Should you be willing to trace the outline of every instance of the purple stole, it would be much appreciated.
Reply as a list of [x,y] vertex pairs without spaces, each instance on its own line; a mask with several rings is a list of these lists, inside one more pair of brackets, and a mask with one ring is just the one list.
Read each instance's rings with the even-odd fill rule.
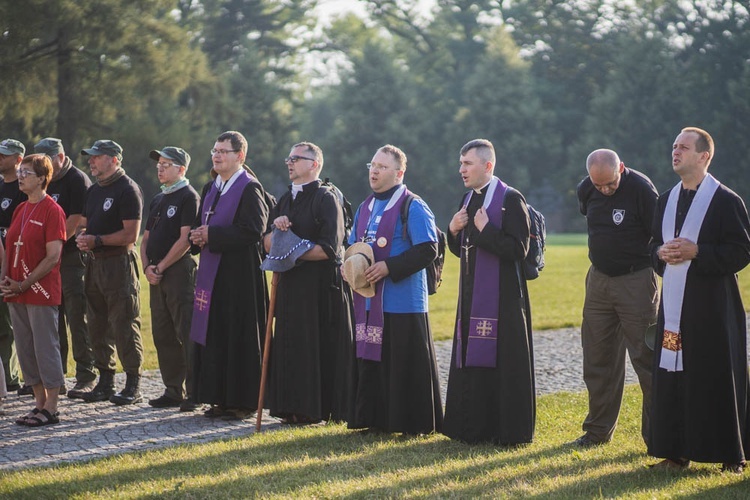
[[[370,311],[368,316],[366,308],[366,298],[354,292],[354,304],[356,335],[356,358],[381,362],[384,323],[383,306],[384,278],[375,284],[375,296],[370,299]],[[386,260],[390,255],[391,248],[397,220],[400,216],[402,205],[408,191],[405,187],[396,191],[393,196],[400,195],[396,202],[389,208],[387,206],[377,227],[373,252],[376,262]],[[363,241],[367,234],[371,213],[370,206],[373,202],[374,196],[370,195],[362,204],[357,221],[357,231],[356,236],[359,241]],[[383,247],[378,242],[384,242]]]
[[[470,367],[482,367],[495,368],[497,361],[497,345],[499,321],[500,286],[500,262],[497,256],[477,246],[474,270],[474,281],[472,295],[471,316],[469,320],[467,349],[465,363],[462,358],[463,354],[462,343],[461,292],[461,282],[459,286],[459,303],[455,334],[457,343],[455,363],[457,368]],[[483,205],[486,208],[490,224],[502,229],[504,197],[508,186],[498,179],[493,177]],[[460,231],[461,259],[468,263],[467,247],[464,243],[464,231]],[[464,206],[468,206],[473,190],[465,196]],[[462,282],[464,273],[460,273]]]
[[[214,283],[221,259],[222,254],[212,252],[205,245],[200,254],[200,260],[196,278],[195,294],[190,339],[199,344],[205,346],[207,334],[210,308]],[[201,221],[203,225],[215,225],[219,226],[232,224],[240,200],[245,187],[253,178],[247,173],[243,171],[223,195],[213,181],[206,195],[203,205],[204,211],[201,215]]]

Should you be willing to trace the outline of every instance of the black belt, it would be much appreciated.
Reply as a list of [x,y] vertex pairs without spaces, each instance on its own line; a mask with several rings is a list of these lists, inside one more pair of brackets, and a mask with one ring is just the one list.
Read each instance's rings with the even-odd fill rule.
[[92,252],[95,259],[102,258],[106,258],[124,255],[128,254],[131,248],[127,246],[121,246],[119,247],[107,247],[100,249],[96,249]]

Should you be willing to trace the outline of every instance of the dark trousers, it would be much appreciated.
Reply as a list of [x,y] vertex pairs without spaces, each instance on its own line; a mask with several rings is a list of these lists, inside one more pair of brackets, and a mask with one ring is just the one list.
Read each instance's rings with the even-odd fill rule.
[[94,355],[88,333],[88,327],[86,318],[87,302],[84,286],[85,262],[87,255],[77,250],[65,250],[62,256],[60,270],[62,282],[62,303],[59,307],[58,330],[63,371],[67,374],[67,363],[69,348],[66,326],[70,329],[73,357],[76,364],[75,378],[77,382],[90,382],[96,378]]
[[581,332],[583,352],[583,373],[589,396],[589,412],[583,424],[583,430],[597,441],[610,441],[617,424],[623,393],[625,374],[625,354],[627,349],[643,393],[642,412],[642,436],[648,445],[652,376],[652,363],[653,353],[645,344],[645,333],[649,325],[656,323],[659,298],[656,276],[652,269],[648,268],[621,276],[610,277],[591,266],[586,277],[586,291]]
[[131,251],[126,254],[107,257],[91,256],[87,264],[85,278],[85,289],[88,302],[87,314],[88,318],[88,329],[94,353],[96,368],[101,372],[112,372],[116,371],[115,349],[126,373],[136,375],[141,373],[143,358],[143,351],[140,328],[140,285],[135,252]]
[[185,255],[164,271],[161,282],[157,285],[150,285],[150,301],[153,338],[157,353],[162,380],[166,388],[165,395],[176,400],[188,398],[192,395],[192,379],[193,345],[189,338],[193,311],[196,265],[195,260],[189,255]]
[[10,387],[19,385],[19,364],[16,352],[8,305],[4,301],[0,300],[0,358],[2,361],[6,385]]

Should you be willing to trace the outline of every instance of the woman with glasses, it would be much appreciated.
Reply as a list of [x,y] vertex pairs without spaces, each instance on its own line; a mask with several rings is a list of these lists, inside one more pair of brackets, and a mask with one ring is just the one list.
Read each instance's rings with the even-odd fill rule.
[[52,175],[52,163],[45,154],[34,154],[24,157],[18,169],[19,189],[27,195],[28,200],[20,205],[14,213],[6,238],[7,251],[0,270],[0,292],[9,306],[18,356],[25,382],[33,387],[36,405],[28,414],[17,419],[16,424],[35,427],[59,423],[57,408],[59,389],[64,383],[58,334],[58,307],[61,302],[60,258],[66,235],[65,217],[63,209],[45,192]]

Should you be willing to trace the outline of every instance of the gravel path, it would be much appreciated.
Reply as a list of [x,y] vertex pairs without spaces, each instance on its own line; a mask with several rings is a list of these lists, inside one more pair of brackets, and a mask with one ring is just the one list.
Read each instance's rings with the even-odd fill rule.
[[[178,444],[207,442],[218,439],[246,436],[254,432],[255,420],[229,421],[205,418],[201,413],[182,413],[173,409],[153,409],[145,403],[149,398],[158,397],[164,391],[158,370],[144,373],[142,384],[144,403],[130,406],[119,407],[107,402],[89,404],[61,397],[59,407],[62,423],[37,429],[14,425],[14,419],[27,412],[33,405],[31,397],[20,397],[13,393],[5,399],[5,415],[0,417],[0,471],[92,459],[113,454],[157,448]],[[569,329],[534,333],[534,341],[537,394],[545,394],[564,391],[572,392],[585,390],[582,378],[582,354],[579,329]],[[441,387],[444,401],[451,347],[451,340],[435,343],[440,369]],[[263,430],[279,428],[280,423],[265,413],[263,421]],[[626,383],[636,383],[636,378],[628,360]],[[116,376],[117,388],[124,387],[124,373]],[[74,383],[68,379],[68,387]]]

